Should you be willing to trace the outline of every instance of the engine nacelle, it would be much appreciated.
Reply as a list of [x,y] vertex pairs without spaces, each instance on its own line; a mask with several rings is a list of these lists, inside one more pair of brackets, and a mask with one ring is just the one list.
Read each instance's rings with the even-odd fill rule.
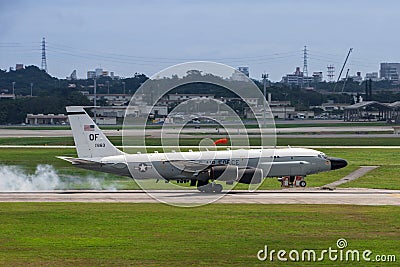
[[238,174],[238,178],[237,182],[239,183],[248,184],[257,184],[261,183],[264,176],[263,175],[263,170],[258,168],[254,169],[240,169]]
[[211,180],[215,180],[228,182],[232,182],[237,180],[238,178],[238,167],[236,166],[228,165],[226,166],[217,166],[211,167],[209,172],[209,176]]

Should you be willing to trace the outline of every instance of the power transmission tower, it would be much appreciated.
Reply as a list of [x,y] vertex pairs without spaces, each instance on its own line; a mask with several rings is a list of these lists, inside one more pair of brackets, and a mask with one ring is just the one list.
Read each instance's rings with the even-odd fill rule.
[[328,65],[327,68],[327,73],[328,79],[330,82],[333,81],[334,75],[335,77],[334,71],[335,73],[335,69],[334,65]]
[[304,86],[304,78],[306,78],[306,80],[307,88],[309,86],[308,81],[309,83],[308,78],[308,55],[307,46],[304,46],[303,55],[303,88]]
[[46,44],[45,39],[43,36],[41,47],[42,47],[41,51],[42,49],[42,54],[41,69],[44,70],[47,74],[47,69],[46,52]]

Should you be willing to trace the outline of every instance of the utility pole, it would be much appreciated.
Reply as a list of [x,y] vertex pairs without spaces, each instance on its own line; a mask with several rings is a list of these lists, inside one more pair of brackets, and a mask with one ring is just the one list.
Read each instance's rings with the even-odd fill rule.
[[15,83],[17,82],[12,82],[12,91],[15,99]]
[[108,81],[106,81],[107,87],[107,94],[109,95],[110,94],[109,87],[110,82]]
[[33,84],[31,81],[30,85],[31,93],[31,98],[33,95]]
[[267,99],[266,92],[267,82],[268,74],[264,73],[263,75],[262,73],[263,85],[263,93],[264,97],[263,102],[263,125],[264,123],[263,127],[266,127],[266,103]]
[[97,100],[97,80],[95,76],[94,81],[94,122],[96,122],[96,118],[97,116],[96,112]]
[[124,81],[122,82],[123,86],[123,94],[125,94],[125,82]]

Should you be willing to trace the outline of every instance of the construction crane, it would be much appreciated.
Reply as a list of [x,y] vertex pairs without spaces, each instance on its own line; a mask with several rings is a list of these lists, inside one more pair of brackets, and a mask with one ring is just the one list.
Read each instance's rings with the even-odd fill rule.
[[333,92],[337,91],[335,90],[338,82],[339,82],[340,79],[343,71],[350,55],[353,49],[354,48],[350,48],[348,52],[344,62],[343,64],[340,72],[334,87]]
[[341,92],[343,93],[348,79],[349,70],[350,70],[348,67],[345,78]]

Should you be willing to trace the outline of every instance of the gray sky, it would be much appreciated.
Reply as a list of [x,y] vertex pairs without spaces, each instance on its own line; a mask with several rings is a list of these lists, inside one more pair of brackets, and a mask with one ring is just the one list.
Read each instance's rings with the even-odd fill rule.
[[272,80],[280,80],[283,74],[293,72],[296,66],[303,66],[302,48],[306,44],[309,50],[308,69],[310,75],[314,71],[323,71],[325,77],[327,64],[335,64],[337,75],[350,46],[354,49],[349,61],[350,75],[361,70],[363,77],[365,72],[378,71],[380,62],[400,62],[399,47],[400,41],[398,15],[400,8],[400,1],[321,1],[291,1],[287,0],[271,1],[104,1],[50,0],[33,1],[0,0],[0,68],[5,69],[18,63],[41,65],[40,43],[43,36],[48,43],[47,56],[48,72],[54,76],[64,78],[76,69],[80,78],[86,77],[86,71],[99,67],[127,77],[138,71],[150,76],[168,66],[192,60],[212,60],[232,66],[250,66],[250,77],[259,79],[263,71],[268,72]]

